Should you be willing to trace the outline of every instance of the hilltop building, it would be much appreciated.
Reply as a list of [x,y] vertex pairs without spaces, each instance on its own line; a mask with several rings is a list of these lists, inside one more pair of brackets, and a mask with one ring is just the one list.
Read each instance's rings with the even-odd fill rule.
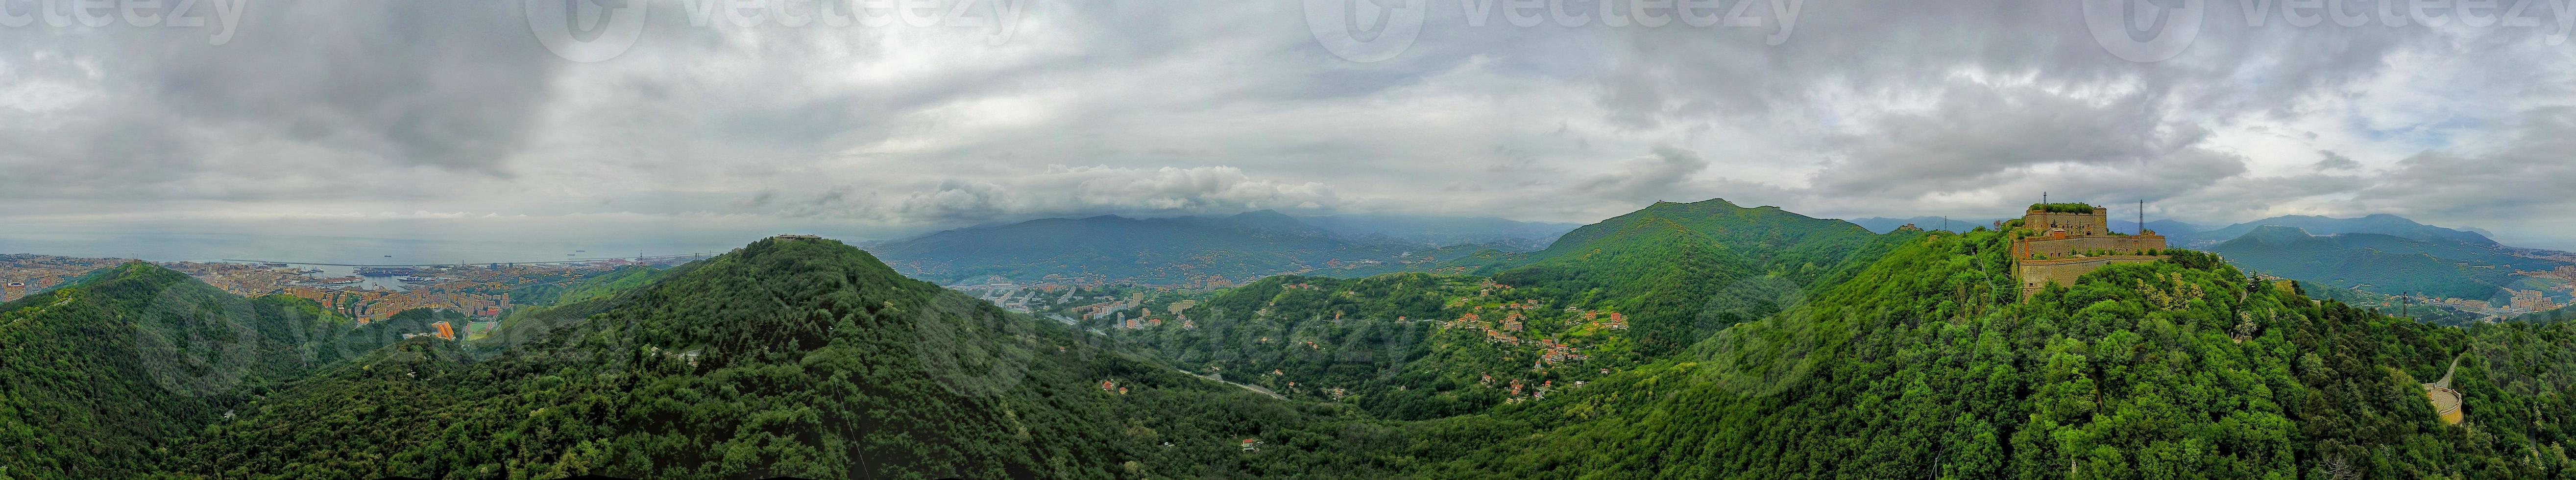
[[2145,229],[2133,236],[2111,232],[2107,224],[2107,209],[2085,204],[2039,204],[2031,206],[2021,221],[2021,227],[2033,231],[2031,235],[2015,239],[2011,254],[2015,260],[2015,277],[2021,282],[2024,297],[2034,294],[2051,283],[2070,285],[2082,275],[2112,264],[2156,262],[2169,257],[2158,253],[2167,248],[2167,238]]

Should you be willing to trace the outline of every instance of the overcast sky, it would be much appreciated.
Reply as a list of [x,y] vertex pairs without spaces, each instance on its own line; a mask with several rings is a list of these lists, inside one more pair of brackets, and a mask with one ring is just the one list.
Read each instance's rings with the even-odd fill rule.
[[[1511,0],[1385,0],[1348,9],[1343,0],[929,2],[942,17],[834,27],[812,1],[782,2],[777,10],[701,10],[701,0],[638,0],[592,36],[561,45],[561,0],[190,1],[206,27],[138,26],[121,16],[75,17],[71,1],[0,0],[0,33],[0,224],[24,231],[163,230],[332,232],[400,236],[732,235],[802,231],[881,238],[969,224],[1059,216],[1386,212],[1591,222],[1660,201],[1724,199],[1825,217],[2008,216],[2040,197],[2117,204],[2148,200],[2150,217],[2220,224],[2286,214],[2399,214],[2437,225],[2482,227],[2511,244],[2576,250],[2576,108],[2576,44],[2563,37],[2569,0],[2532,0],[2516,19],[2447,18],[2440,27],[2404,17],[2407,3],[2329,2],[2360,17],[2311,17],[2275,1],[2173,1],[2165,23],[2138,32],[2104,30],[2079,2],[1715,1],[1708,22],[1642,20],[1671,14],[1663,5],[1574,1],[1511,12]],[[2128,1],[2089,0],[2116,17]],[[598,18],[596,6],[580,3],[575,22]],[[623,49],[618,24],[636,34]]]

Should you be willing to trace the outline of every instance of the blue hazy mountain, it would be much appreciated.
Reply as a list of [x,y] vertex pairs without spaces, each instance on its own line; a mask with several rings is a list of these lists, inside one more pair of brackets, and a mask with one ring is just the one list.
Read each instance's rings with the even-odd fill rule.
[[2319,216],[2296,215],[2275,217],[2237,224],[2191,235],[2191,242],[2175,242],[2179,245],[2223,242],[2244,236],[2260,227],[2269,226],[2292,227],[2313,235],[2332,235],[2350,233],[2380,234],[2420,240],[2446,240],[2475,245],[2498,246],[2497,242],[2479,233],[2427,225],[2400,216],[2388,214],[2376,214],[2355,218],[2338,218]]
[[2483,247],[2445,239],[2423,240],[2376,233],[2348,233],[2320,236],[2289,226],[2261,226],[2242,236],[2216,244],[2208,249],[2254,271],[2313,283],[2385,293],[2404,294],[2420,293],[2441,297],[2484,299],[2491,297],[2510,276],[2510,269],[2472,268],[2468,264],[2510,263],[2510,258]]
[[2472,239],[2451,235],[2430,235],[2425,239],[2378,233],[2344,233],[2321,235],[2288,226],[2260,226],[2241,236],[2206,248],[2234,262],[2258,272],[2320,284],[2387,294],[2420,295],[2475,300],[2497,299],[2503,288],[2546,290],[2541,282],[2520,273],[2552,271],[2569,263],[2526,254],[2527,250],[2497,245],[2481,236]]
[[[2169,238],[2175,238],[2191,236],[2208,229],[2207,227],[2190,223],[2172,220],[2157,220],[2145,222],[2145,227]],[[2139,224],[2133,220],[2111,219],[2107,224],[2114,232],[2127,233],[2137,233]]]
[[1376,237],[1404,242],[1438,246],[1497,243],[1532,244],[1532,249],[1543,248],[1558,237],[1582,225],[1571,223],[1526,222],[1494,217],[1446,217],[1391,214],[1344,214],[1345,215],[1297,217],[1303,223],[1344,235],[1359,238]]
[[1107,215],[1076,219],[1058,218],[948,230],[908,239],[863,245],[904,275],[944,283],[970,283],[997,279],[1015,281],[1096,281],[1198,286],[1238,284],[1275,274],[1334,274],[1404,270],[1408,261],[1428,269],[1438,256],[1407,255],[1447,245],[1443,250],[1473,251],[1484,248],[1527,252],[1544,246],[1555,226],[1497,219],[1456,219],[1435,217],[1347,216],[1300,218],[1266,210],[1233,215],[1141,219]]

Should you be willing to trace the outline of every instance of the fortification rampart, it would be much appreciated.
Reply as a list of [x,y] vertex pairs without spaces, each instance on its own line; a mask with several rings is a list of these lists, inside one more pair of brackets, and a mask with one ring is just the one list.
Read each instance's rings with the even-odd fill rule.
[[2107,251],[2114,254],[2137,253],[2168,248],[2166,238],[2159,235],[2142,235],[2138,236],[2080,237],[2051,238],[2039,237],[2024,239],[2014,244],[2014,255],[2016,259],[2029,259],[2033,254],[2052,258],[2063,257],[2081,253]]
[[[2071,285],[2083,275],[2108,265],[2130,263],[2146,263],[2163,260],[2165,256],[2144,254],[2168,248],[2166,238],[2144,230],[2138,235],[2116,235],[2107,226],[2107,209],[2077,204],[2042,204],[2027,210],[2021,227],[2029,230],[2032,235],[2016,239],[2011,246],[2015,265],[2015,275],[2022,283],[2025,297],[2051,284]],[[2089,208],[2089,213],[2075,213]]]
[[2118,264],[2150,263],[2166,259],[2166,256],[2142,255],[2114,255],[2042,260],[2020,260],[2015,264],[2016,276],[2021,280],[2024,296],[2035,293],[2051,283],[2062,285],[2072,285],[2083,275],[2106,266]]
[[2107,226],[2107,209],[2096,207],[2091,213],[2061,213],[2035,209],[2026,211],[2024,227],[2045,233],[2053,229],[2063,229],[2073,236],[2095,236],[2112,234]]

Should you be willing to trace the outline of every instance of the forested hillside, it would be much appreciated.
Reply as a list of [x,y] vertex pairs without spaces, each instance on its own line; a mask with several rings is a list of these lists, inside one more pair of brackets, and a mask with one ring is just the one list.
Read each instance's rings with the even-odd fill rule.
[[1318,277],[1275,277],[1229,291],[1179,314],[1188,322],[1170,321],[1111,333],[1136,350],[1198,372],[1265,387],[1296,398],[1348,402],[1384,418],[1421,419],[1475,412],[1508,402],[1531,400],[1658,356],[1738,322],[1759,319],[1785,306],[1787,300],[1840,279],[1913,233],[1878,235],[1842,221],[1809,218],[1770,207],[1746,208],[1715,200],[1692,204],[1665,203],[1574,231],[1553,247],[1533,254],[1490,256],[1492,276],[1396,274],[1349,280]]
[[1418,420],[1479,412],[1496,405],[1542,397],[1552,388],[1599,377],[1601,369],[1638,361],[1625,338],[1624,313],[1562,308],[1473,276],[1408,273],[1353,279],[1283,276],[1235,289],[1180,313],[1185,321],[1166,321],[1142,329],[1109,331],[1125,348],[1200,373],[1269,389],[1294,399],[1352,404],[1381,418]]
[[1729,308],[1750,298],[1765,298],[1832,285],[1919,231],[1878,235],[1845,221],[1809,218],[1774,207],[1743,208],[1720,199],[1685,204],[1661,202],[1647,208],[1574,230],[1549,248],[1529,255],[1525,264],[1493,274],[1494,280],[1556,305],[1627,312],[1633,326],[1637,350],[1652,356],[1671,352],[1737,322],[1760,318],[1770,311]]
[[305,300],[280,295],[250,299],[230,295],[175,271],[139,262],[94,272],[61,288],[0,305],[0,465],[9,466],[0,476],[28,478],[132,478],[167,467],[166,457],[187,447],[186,435],[246,401],[244,393],[393,343],[400,326],[426,326],[429,312],[408,313],[362,328]]
[[[2111,266],[2023,299],[2010,275],[2009,232],[1848,234],[1849,224],[1716,204],[1667,204],[1589,233],[1497,277],[1410,273],[1355,279],[1280,276],[1222,293],[1153,327],[1089,335],[895,274],[868,254],[829,240],[771,239],[527,315],[496,340],[471,345],[428,337],[389,342],[380,335],[443,315],[421,310],[361,328],[296,299],[228,297],[175,272],[134,264],[0,308],[6,351],[0,430],[9,478],[555,478],[582,473],[644,478],[1757,478],[2567,478],[2576,472],[2565,452],[2576,416],[2576,326],[2563,322],[2444,327],[2309,298],[2296,282],[2259,283],[2212,255],[2178,251],[2168,262]],[[2428,382],[2460,393],[2462,423],[2445,424],[2426,395]],[[1721,286],[1708,293],[1618,282],[1624,274]],[[1648,329],[1657,320],[1711,328],[1695,338]],[[1564,272],[1551,281],[1506,282],[1535,268]]]
[[[2307,298],[2294,282],[2258,283],[2207,253],[2179,252],[2169,262],[2111,267],[2024,300],[2013,286],[2006,233],[1917,235],[1845,281],[1807,295],[1789,288],[1766,300],[1789,306],[1781,313],[1734,326],[1667,357],[1576,376],[1568,366],[1493,372],[1497,378],[1529,378],[1518,386],[1456,378],[1474,357],[1443,356],[1442,327],[1389,321],[1428,312],[1436,300],[1490,296],[1474,277],[1392,276],[1355,281],[1296,279],[1247,287],[1200,308],[1267,310],[1231,330],[1157,328],[1134,334],[1159,354],[1226,367],[1276,368],[1244,375],[1248,381],[1350,388],[1347,398],[1316,398],[1312,388],[1291,396],[1352,403],[1378,417],[1414,418],[1486,407],[1485,412],[1406,422],[1404,448],[1384,455],[1416,461],[1407,476],[1441,478],[2546,478],[2576,474],[2565,453],[2576,406],[2564,393],[2576,382],[2576,328],[2564,322],[2444,327]],[[2446,378],[2463,397],[2465,424],[2444,425],[2421,387]],[[1560,375],[1543,396],[1531,394],[1551,375]],[[1442,319],[1464,304],[1442,304]]]
[[[2538,478],[2576,474],[2564,452],[2576,407],[2565,394],[2576,331],[2566,324],[2447,327],[2382,316],[2333,303],[2312,303],[2285,285],[2255,284],[2212,257],[2184,252],[2167,263],[2113,266],[2020,302],[2010,287],[2006,234],[1981,232],[1918,238],[1862,274],[1779,316],[1736,326],[1676,357],[1493,414],[1433,422],[1500,428],[1477,434],[1501,440],[1420,473],[1436,477],[1533,478],[2300,478]],[[2452,385],[2466,395],[2467,425],[2449,426],[2438,421],[2419,384],[2433,382],[2455,358],[2461,364]]]
[[1369,460],[1338,460],[1341,450],[1318,441],[1297,441],[1304,427],[1337,414],[1334,409],[1283,402],[1093,346],[1061,325],[1014,315],[931,284],[900,277],[864,253],[832,241],[765,240],[735,252],[679,268],[648,287],[554,309],[593,314],[546,323],[555,329],[481,361],[448,342],[418,339],[339,365],[242,406],[244,415],[208,426],[163,469],[222,477],[346,478],[403,475],[436,478],[549,478],[585,473],[644,478],[752,478],[787,474],[815,478],[1096,478],[1292,473],[1238,449],[1241,438],[1268,439],[1273,455],[1292,455],[1336,477],[1386,474]]

